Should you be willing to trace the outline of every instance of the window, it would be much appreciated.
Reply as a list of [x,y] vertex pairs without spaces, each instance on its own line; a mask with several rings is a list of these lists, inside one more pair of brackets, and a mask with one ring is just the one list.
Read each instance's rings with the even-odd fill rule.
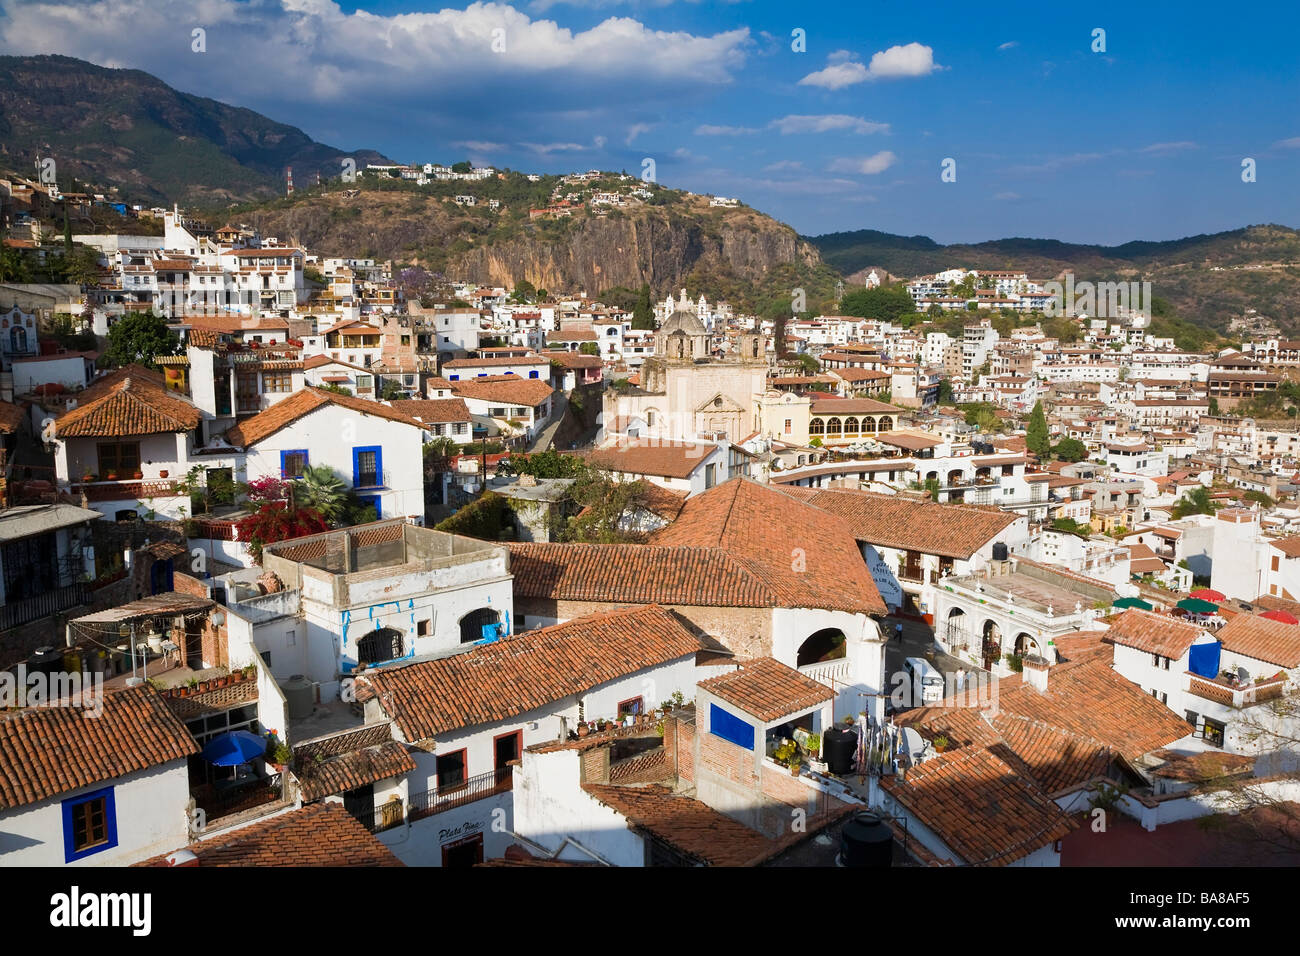
[[539,372],[536,370],[530,370],[528,376],[531,379],[535,379],[539,378]]
[[504,770],[511,761],[519,759],[522,748],[522,729],[496,737],[493,742],[494,750],[494,770]]
[[357,653],[359,664],[380,663],[401,658],[404,654],[402,632],[394,628],[379,628],[357,641]]
[[430,630],[430,620],[427,619],[417,622],[417,637],[424,637],[429,636]]
[[292,391],[292,374],[287,371],[279,371],[275,372],[264,372],[262,376],[263,384],[263,391],[269,393],[287,393]]
[[458,435],[463,435],[467,433],[468,429],[468,423],[456,423],[455,428],[455,433]]
[[490,416],[496,418],[504,418],[508,415],[506,407],[491,407],[489,410]]
[[1189,710],[1185,711],[1185,720],[1193,727],[1197,726],[1199,716],[1197,712]]
[[716,464],[708,464],[705,468],[705,479],[706,489],[714,487],[716,479]]
[[617,717],[622,718],[628,715],[638,715],[642,713],[643,709],[643,697],[638,697],[620,702],[617,706]]
[[382,450],[380,446],[366,446],[353,449],[353,488],[379,487],[382,483]]
[[281,452],[281,477],[288,479],[302,478],[308,462],[308,450],[287,450]]
[[436,756],[436,789],[440,792],[464,782],[466,778],[466,749]]
[[373,387],[373,376],[369,375],[357,375],[356,380],[357,386],[359,390],[365,389],[369,389]]
[[285,642],[286,646],[296,646],[296,628],[290,628],[285,633]]
[[101,480],[112,480],[109,473],[117,478],[130,478],[140,467],[139,442],[125,442],[123,443],[102,443],[98,445],[99,476]]
[[117,846],[114,792],[111,787],[64,800],[62,805],[64,836],[65,862],[71,862]]
[[1206,742],[1214,746],[1222,748],[1224,745],[1224,737],[1226,726],[1224,723],[1205,717],[1204,722],[1203,736]]
[[786,419],[784,422],[784,434],[792,434],[792,420]]

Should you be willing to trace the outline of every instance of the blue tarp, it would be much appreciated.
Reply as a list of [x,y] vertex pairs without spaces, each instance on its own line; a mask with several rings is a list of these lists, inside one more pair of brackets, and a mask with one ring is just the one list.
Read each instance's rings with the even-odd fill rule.
[[1189,654],[1189,669],[1194,674],[1211,679],[1215,678],[1219,672],[1221,644],[1215,641],[1191,646]]

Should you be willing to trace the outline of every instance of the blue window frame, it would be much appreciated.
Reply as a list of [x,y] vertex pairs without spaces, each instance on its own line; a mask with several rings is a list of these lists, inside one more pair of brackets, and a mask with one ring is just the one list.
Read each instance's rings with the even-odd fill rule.
[[447,377],[449,381],[459,381],[461,377],[457,374],[451,374]]
[[379,495],[360,495],[356,497],[362,505],[372,505],[375,511],[375,520],[382,518],[381,499]]
[[715,704],[710,704],[710,733],[730,742],[749,750],[754,750],[755,740],[755,730],[754,726],[719,707]]
[[362,446],[353,448],[353,488],[360,488],[380,487],[383,483],[382,450],[381,446]]
[[281,478],[286,479],[301,478],[309,462],[307,450],[303,449],[295,450],[281,450],[280,455]]
[[65,861],[69,863],[115,847],[118,843],[116,823],[114,788],[109,787],[62,800],[63,830]]
[[540,373],[536,370],[530,370],[528,377],[531,379],[537,379],[540,377]]

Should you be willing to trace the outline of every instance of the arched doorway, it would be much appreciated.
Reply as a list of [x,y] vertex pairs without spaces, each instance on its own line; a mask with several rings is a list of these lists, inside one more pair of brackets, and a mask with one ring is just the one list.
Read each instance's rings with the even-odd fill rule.
[[982,657],[984,670],[990,669],[1001,659],[1001,633],[1000,628],[995,621],[989,619],[984,622],[982,630]]
[[500,619],[498,614],[493,608],[480,608],[466,614],[459,622],[460,636],[460,644],[469,643],[490,638],[497,636],[498,627]]
[[1041,655],[1041,650],[1037,640],[1026,632],[1020,632],[1015,639],[1013,652],[1018,656],[1023,657],[1026,655]]
[[797,653],[796,667],[800,667],[822,661],[841,659],[846,656],[847,644],[844,633],[839,628],[825,628],[809,636],[801,645]]
[[395,628],[384,627],[371,632],[359,640],[357,644],[358,663],[363,664],[376,664],[401,658],[404,654],[403,633]]
[[960,608],[953,607],[948,614],[945,626],[945,640],[951,650],[964,649],[968,641],[968,622],[966,613]]

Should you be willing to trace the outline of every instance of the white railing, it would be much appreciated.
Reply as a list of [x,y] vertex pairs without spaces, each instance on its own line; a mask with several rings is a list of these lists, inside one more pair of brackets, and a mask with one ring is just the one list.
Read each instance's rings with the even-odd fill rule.
[[837,683],[841,688],[849,681],[851,670],[850,663],[847,657],[835,660],[819,662],[797,668],[799,672],[833,689]]

